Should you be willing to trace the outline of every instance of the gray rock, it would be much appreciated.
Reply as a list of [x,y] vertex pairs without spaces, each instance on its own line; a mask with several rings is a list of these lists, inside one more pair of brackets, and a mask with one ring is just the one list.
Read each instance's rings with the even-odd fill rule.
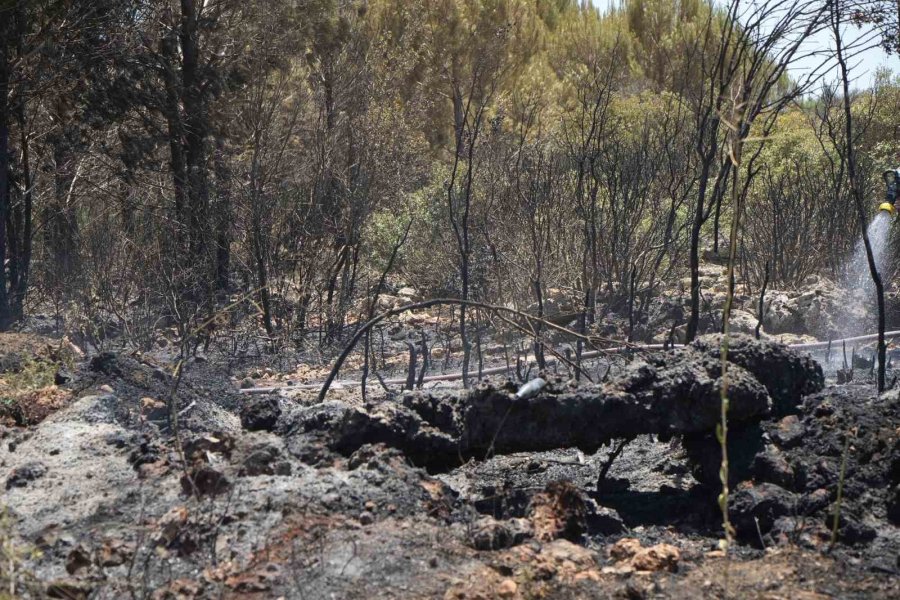
[[73,416],[85,422],[95,424],[103,423],[112,424],[121,424],[129,421],[130,417],[127,407],[124,406],[116,395],[109,393],[87,396],[79,399],[72,407]]
[[244,460],[241,471],[241,475],[248,476],[271,475],[290,475],[292,470],[290,463],[282,459],[281,451],[273,445],[269,444],[262,444],[252,448]]
[[844,289],[824,277],[815,276],[808,279],[799,291],[771,290],[766,294],[767,308],[764,323],[768,332],[774,334],[788,333],[809,334],[821,339],[835,339],[858,329],[865,323],[867,316],[865,299],[855,297],[856,290]]
[[513,519],[506,521],[499,521],[491,517],[487,516],[481,518],[472,525],[467,540],[468,544],[477,550],[486,551],[493,551],[508,548],[519,544],[532,536],[533,532],[528,519]]
[[788,415],[779,421],[775,430],[771,434],[774,441],[781,447],[785,449],[794,448],[800,444],[806,432],[806,428],[796,415]]
[[786,489],[793,489],[795,481],[795,474],[793,469],[788,463],[783,454],[776,447],[769,445],[763,451],[757,454],[753,461],[751,468],[756,481],[769,482],[780,486]]
[[270,432],[274,430],[282,412],[278,396],[272,395],[267,395],[254,398],[247,403],[241,410],[240,414],[242,426],[249,431],[268,431]]
[[769,533],[778,518],[795,514],[797,499],[796,495],[775,484],[767,483],[744,487],[732,494],[729,503],[730,516],[739,538],[744,541],[756,545],[760,544],[759,536]]

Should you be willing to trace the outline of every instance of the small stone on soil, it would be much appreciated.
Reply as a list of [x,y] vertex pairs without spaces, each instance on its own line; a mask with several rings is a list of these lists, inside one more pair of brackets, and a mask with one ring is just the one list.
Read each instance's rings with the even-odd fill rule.
[[87,582],[64,579],[60,579],[48,583],[46,589],[46,593],[49,598],[55,598],[67,600],[79,600],[88,598],[92,591],[92,585]]
[[91,566],[92,562],[90,553],[83,545],[79,544],[69,552],[66,558],[65,569],[71,576],[82,570]]
[[511,579],[504,579],[499,585],[497,589],[497,595],[501,598],[514,598],[518,592],[518,585]]
[[806,428],[796,415],[788,415],[779,421],[777,427],[771,434],[775,442],[781,447],[787,449],[795,447],[801,442],[806,432]]
[[6,489],[9,490],[15,487],[26,487],[28,483],[44,476],[47,472],[46,466],[39,462],[30,462],[14,470],[7,479],[6,484]]
[[772,528],[776,520],[780,517],[794,514],[797,502],[795,495],[777,485],[769,483],[761,483],[742,488],[732,495],[729,508],[732,520],[739,538],[755,545],[760,544],[759,536],[767,534]]
[[281,452],[277,447],[267,444],[263,444],[252,449],[244,460],[240,475],[248,476],[271,475],[281,475],[286,476],[291,474],[292,470],[290,463],[281,459]]
[[469,545],[477,550],[486,551],[493,551],[508,548],[521,543],[533,534],[531,526],[526,519],[512,519],[508,521],[499,521],[491,517],[484,517],[473,523],[468,541]]
[[74,378],[73,374],[69,370],[64,367],[60,367],[54,375],[54,385],[64,385],[70,383]]
[[228,478],[221,472],[207,465],[199,465],[191,470],[190,474],[186,474],[181,477],[181,483],[183,494],[192,495],[195,493],[201,496],[212,496],[220,494],[226,491],[230,488],[231,484]]
[[241,422],[244,428],[249,431],[273,431],[278,420],[282,412],[280,407],[278,398],[274,396],[263,396],[251,400],[241,411]]

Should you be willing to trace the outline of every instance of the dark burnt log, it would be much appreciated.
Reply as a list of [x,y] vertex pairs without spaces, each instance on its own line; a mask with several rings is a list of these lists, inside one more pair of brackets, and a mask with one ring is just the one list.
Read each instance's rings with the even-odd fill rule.
[[[621,373],[602,384],[577,384],[556,379],[532,397],[517,398],[515,384],[483,382],[471,390],[422,391],[408,392],[396,403],[384,403],[364,408],[329,402],[299,411],[287,427],[294,432],[317,432],[330,449],[348,456],[363,445],[381,443],[402,450],[413,463],[434,470],[453,468],[471,458],[480,459],[496,454],[542,451],[574,447],[590,454],[613,440],[654,433],[664,440],[675,435],[704,435],[714,432],[720,417],[721,364],[716,354],[717,336],[710,336],[687,348],[655,354],[633,362]],[[783,409],[799,401],[799,395],[816,391],[821,387],[821,368],[786,347],[747,336],[733,336],[729,376],[730,426],[735,429],[752,426],[770,415],[773,407]]]
[[[717,336],[710,336],[687,348],[656,354],[636,361],[606,383],[578,385],[570,382],[552,381],[534,397],[517,399],[513,383],[482,383],[471,390],[423,391],[405,393],[399,404],[382,404],[365,408],[326,404],[330,416],[324,420],[315,406],[299,413],[291,427],[303,431],[318,431],[332,450],[348,456],[364,444],[382,443],[402,450],[413,463],[436,471],[454,467],[471,458],[481,459],[491,455],[574,447],[590,454],[613,440],[654,433],[664,439],[677,435],[704,435],[714,431],[720,417],[721,365],[716,354]],[[747,336],[734,336],[729,370],[730,422],[737,429],[758,423],[775,407],[777,413],[798,402],[801,394],[814,392],[821,387],[821,370],[817,364],[784,347]]]

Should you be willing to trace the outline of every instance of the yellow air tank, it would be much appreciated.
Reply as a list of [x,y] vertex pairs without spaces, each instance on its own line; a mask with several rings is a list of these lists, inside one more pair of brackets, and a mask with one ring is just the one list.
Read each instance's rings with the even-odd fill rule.
[[885,210],[893,217],[897,211],[895,205],[900,197],[900,169],[890,169],[883,172],[882,176],[886,186],[885,201],[879,205],[879,211]]

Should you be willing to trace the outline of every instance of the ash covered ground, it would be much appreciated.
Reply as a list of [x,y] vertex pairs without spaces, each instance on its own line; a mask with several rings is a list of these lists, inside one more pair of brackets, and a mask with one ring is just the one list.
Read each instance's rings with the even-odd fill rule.
[[[561,374],[543,373],[548,385],[531,398],[515,399],[516,384],[498,378],[470,390],[434,389],[363,400],[356,390],[336,389],[322,405],[313,394],[240,396],[242,369],[215,359],[189,360],[180,379],[149,357],[121,352],[80,356],[58,341],[24,334],[0,337],[5,382],[42,367],[52,368],[57,384],[4,402],[2,443],[4,583],[22,597],[135,598],[495,598],[898,597],[900,590],[900,393],[876,394],[862,369],[852,383],[837,386],[814,361],[775,343],[739,337],[732,348],[731,515],[738,541],[726,558],[720,549],[721,515],[717,506],[719,449],[713,433],[718,399],[718,337],[703,338],[689,348],[623,358],[603,383],[576,385]],[[835,513],[839,514],[836,546],[831,543]]]

